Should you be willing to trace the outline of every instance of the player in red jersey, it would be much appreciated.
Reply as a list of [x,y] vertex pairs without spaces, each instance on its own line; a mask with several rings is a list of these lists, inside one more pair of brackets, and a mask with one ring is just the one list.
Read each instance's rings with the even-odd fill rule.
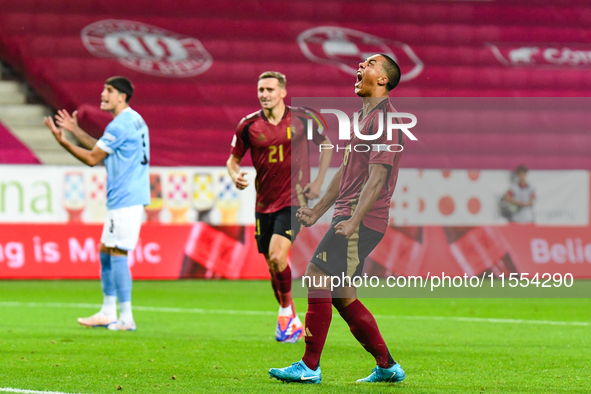
[[[306,113],[300,109],[287,107],[284,102],[287,93],[285,89],[286,81],[284,74],[276,72],[264,72],[258,79],[258,96],[262,109],[243,118],[239,124],[232,143],[232,150],[227,165],[228,171],[238,189],[242,190],[249,185],[245,177],[246,172],[240,170],[240,163],[249,148],[256,171],[256,239],[259,252],[265,255],[271,276],[271,281],[275,296],[280,305],[276,334],[276,341],[294,343],[303,335],[303,326],[296,313],[291,294],[291,268],[286,260],[292,243],[301,227],[295,215],[298,208],[306,205],[307,199],[317,198],[327,169],[330,163],[331,155],[328,151],[321,153],[319,172],[314,182],[310,182],[310,167],[308,149]],[[331,141],[316,129],[313,132],[315,144],[327,143]]]
[[[269,375],[286,382],[320,383],[321,377],[319,362],[332,318],[332,305],[334,305],[349,326],[352,333],[365,349],[375,357],[377,365],[368,377],[357,382],[399,382],[405,378],[404,371],[392,358],[373,316],[357,298],[356,288],[349,283],[331,291],[331,276],[348,276],[352,278],[361,274],[365,257],[378,245],[388,226],[389,206],[396,182],[405,137],[400,131],[389,142],[386,131],[371,143],[384,147],[384,149],[354,150],[355,145],[367,143],[354,134],[352,125],[349,147],[345,152],[343,163],[332,180],[325,195],[311,208],[301,208],[298,212],[299,219],[306,226],[311,226],[335,203],[335,211],[331,225],[311,258],[306,274],[311,279],[308,283],[308,309],[305,320],[305,335],[306,349],[302,360],[285,368],[271,368]],[[396,112],[389,102],[389,93],[400,81],[400,68],[388,55],[373,55],[359,65],[354,93],[363,98],[363,108],[359,112],[359,131],[368,136],[377,132],[380,116],[385,117],[387,112]],[[399,144],[399,148],[392,148],[393,144]]]

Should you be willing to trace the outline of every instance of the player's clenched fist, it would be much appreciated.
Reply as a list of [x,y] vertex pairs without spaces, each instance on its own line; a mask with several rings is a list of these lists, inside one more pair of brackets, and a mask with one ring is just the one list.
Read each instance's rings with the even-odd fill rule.
[[249,183],[244,176],[249,172],[243,171],[233,177],[232,178],[234,183],[236,187],[240,190],[242,190],[246,188],[249,184]]
[[358,224],[349,219],[350,220],[345,220],[340,222],[336,225],[335,226],[335,234],[337,234],[343,236],[348,240],[351,236],[359,226]]
[[313,208],[303,207],[297,210],[296,216],[301,223],[306,227],[309,227],[316,223],[319,217],[319,215]]

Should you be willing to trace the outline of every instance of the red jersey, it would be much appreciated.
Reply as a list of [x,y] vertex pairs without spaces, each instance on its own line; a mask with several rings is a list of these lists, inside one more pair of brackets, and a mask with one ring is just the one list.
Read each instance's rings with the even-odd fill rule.
[[[308,114],[303,110],[286,106],[286,110],[279,124],[275,125],[271,124],[265,116],[262,109],[243,118],[237,128],[232,145],[232,155],[241,158],[245,155],[247,150],[251,150],[252,161],[257,172],[255,184],[257,194],[255,211],[261,213],[272,213],[289,206],[301,206],[307,203],[302,190],[310,181],[310,170],[309,147],[307,136]],[[313,127],[313,139],[316,144],[321,143],[324,139],[316,127]]]
[[[387,112],[397,112],[390,104],[388,99],[385,99],[363,118],[359,120],[359,132],[364,135],[371,135],[377,133],[379,126],[379,116],[383,116],[383,131],[381,136],[375,140],[367,141],[359,139],[353,132],[353,120],[351,127],[351,137],[344,157],[342,175],[339,190],[339,195],[335,204],[334,216],[344,215],[351,216],[358,205],[361,192],[369,176],[369,164],[381,164],[387,166],[389,170],[386,181],[376,201],[361,221],[366,227],[385,234],[388,224],[390,204],[397,179],[402,152],[391,152],[385,149],[384,145],[388,146],[395,144],[404,145],[406,137],[400,130],[393,131],[392,140],[388,140],[386,130]],[[391,146],[390,150],[395,151],[400,150],[400,147]],[[362,109],[359,114],[360,119],[362,115]],[[356,145],[358,151],[354,150]]]

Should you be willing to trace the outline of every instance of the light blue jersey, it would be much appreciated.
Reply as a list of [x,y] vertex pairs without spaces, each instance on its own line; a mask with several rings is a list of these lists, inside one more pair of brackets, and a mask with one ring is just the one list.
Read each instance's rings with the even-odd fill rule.
[[97,142],[97,146],[109,155],[104,161],[107,172],[107,206],[109,210],[128,207],[136,205],[148,205],[150,201],[149,166],[149,132],[146,123],[138,113],[130,108],[127,108],[121,112],[108,124],[103,135]]

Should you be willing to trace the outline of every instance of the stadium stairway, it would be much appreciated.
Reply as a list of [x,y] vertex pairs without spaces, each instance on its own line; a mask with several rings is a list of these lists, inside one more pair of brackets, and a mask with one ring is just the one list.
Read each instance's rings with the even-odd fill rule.
[[24,83],[14,80],[6,80],[0,79],[0,123],[6,126],[13,136],[23,143],[40,162],[44,164],[67,165],[79,165],[80,163],[57,144],[54,138],[43,124],[43,117],[52,114],[49,108],[41,104],[32,104],[27,102],[27,87]]

